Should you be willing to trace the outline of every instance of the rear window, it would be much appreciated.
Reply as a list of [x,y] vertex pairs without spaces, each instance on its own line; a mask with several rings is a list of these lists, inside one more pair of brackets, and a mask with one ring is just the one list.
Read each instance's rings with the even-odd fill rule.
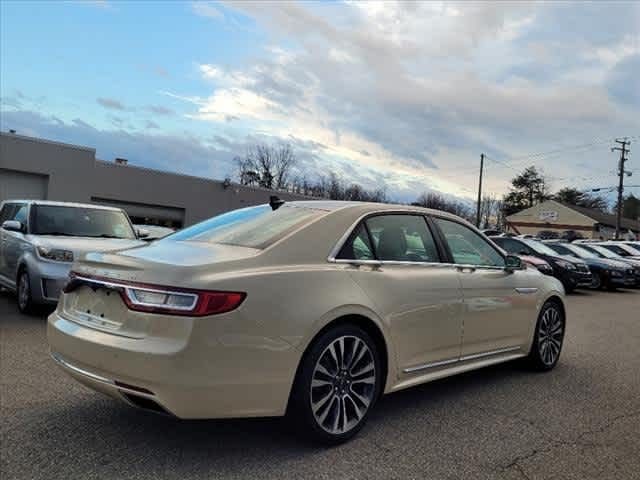
[[263,249],[297,228],[325,213],[324,211],[310,208],[284,205],[274,211],[269,205],[261,205],[228,212],[199,223],[167,237],[164,241],[196,241]]
[[35,234],[42,235],[71,236],[101,238],[113,238],[132,239],[136,237],[128,218],[124,212],[117,210],[110,210],[85,207],[79,207],[48,205],[36,205],[31,208],[35,210],[32,216],[33,223],[31,231]]

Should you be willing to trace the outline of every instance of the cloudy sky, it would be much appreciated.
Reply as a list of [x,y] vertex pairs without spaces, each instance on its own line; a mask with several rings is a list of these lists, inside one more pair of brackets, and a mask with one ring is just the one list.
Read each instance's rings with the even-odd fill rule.
[[[427,189],[462,197],[475,196],[480,152],[487,153],[486,191],[503,194],[512,175],[530,163],[542,168],[556,189],[566,185],[584,188],[615,185],[616,156],[608,150],[614,137],[628,136],[640,143],[640,2],[561,3],[383,2],[344,1],[326,2],[155,2],[93,1],[0,1],[0,129],[95,147],[99,158],[125,157],[135,164],[218,178],[235,174],[232,159],[253,144],[289,142],[298,154],[300,174],[312,179],[334,169],[342,178],[370,187],[385,186],[391,198],[408,202]],[[640,148],[627,165],[640,176]]]

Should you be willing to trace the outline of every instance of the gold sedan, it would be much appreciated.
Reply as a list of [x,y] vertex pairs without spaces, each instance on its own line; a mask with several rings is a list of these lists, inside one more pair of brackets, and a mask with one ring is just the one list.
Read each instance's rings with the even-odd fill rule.
[[48,319],[48,334],[53,360],[84,385],[142,408],[186,418],[277,416],[288,414],[302,431],[326,442],[341,442],[353,436],[362,427],[380,395],[447,376],[522,357],[538,370],[552,370],[560,356],[565,330],[564,290],[558,280],[523,266],[519,258],[507,255],[466,221],[443,212],[407,206],[328,201],[288,202],[274,201],[269,204],[224,213],[148,245],[107,253],[89,253],[76,263],[57,308]]

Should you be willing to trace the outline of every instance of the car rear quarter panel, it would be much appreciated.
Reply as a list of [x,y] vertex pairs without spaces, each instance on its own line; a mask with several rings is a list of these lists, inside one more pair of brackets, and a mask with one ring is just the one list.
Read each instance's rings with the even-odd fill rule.
[[248,273],[219,280],[220,289],[245,291],[248,297],[236,312],[266,334],[283,340],[296,349],[298,357],[290,372],[292,382],[301,356],[317,334],[330,323],[346,316],[357,315],[365,318],[372,322],[383,335],[388,357],[388,382],[395,378],[396,357],[388,326],[379,315],[373,302],[353,279],[349,272],[349,265],[329,263],[282,267]]

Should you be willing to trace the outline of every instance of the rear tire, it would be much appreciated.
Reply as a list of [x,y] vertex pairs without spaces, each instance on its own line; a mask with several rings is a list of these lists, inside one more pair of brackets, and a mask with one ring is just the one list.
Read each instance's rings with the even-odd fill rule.
[[350,439],[363,427],[381,391],[382,369],[379,353],[374,341],[364,330],[355,325],[345,324],[329,330],[317,338],[302,358],[293,387],[287,415],[293,426],[301,435],[314,441],[329,444],[338,444]]
[[35,304],[33,301],[31,290],[30,278],[26,269],[21,269],[18,275],[17,282],[17,301],[20,312],[25,314],[32,313],[35,308]]
[[555,367],[561,354],[563,343],[566,325],[565,315],[563,309],[558,301],[550,300],[545,303],[540,312],[536,325],[531,349],[527,359],[529,366],[538,371],[549,371]]
[[591,288],[597,290],[602,289],[603,285],[603,283],[601,275],[597,273],[593,273]]

